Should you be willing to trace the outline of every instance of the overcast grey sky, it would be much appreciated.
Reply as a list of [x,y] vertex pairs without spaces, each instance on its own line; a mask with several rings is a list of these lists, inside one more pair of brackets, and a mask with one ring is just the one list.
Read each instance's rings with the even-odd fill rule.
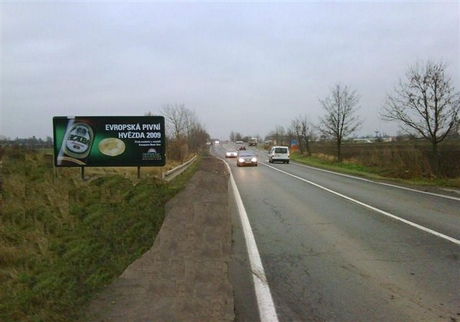
[[113,2],[97,1],[50,2],[44,1],[2,1],[0,5],[2,24],[2,80],[1,135],[12,138],[52,136],[52,117],[81,115],[102,116],[139,116],[149,112],[159,114],[162,106],[180,104],[193,111],[212,137],[228,139],[231,131],[263,137],[278,126],[288,127],[292,119],[302,114],[308,115],[314,123],[324,113],[319,101],[329,95],[331,87],[338,83],[349,86],[360,94],[360,114],[365,122],[358,135],[374,134],[376,130],[393,135],[398,131],[396,124],[380,122],[378,111],[386,97],[411,64],[429,59],[446,61],[455,89],[460,91],[460,1],[388,2],[354,1],[314,2],[310,1],[284,2],[171,2],[131,1]]

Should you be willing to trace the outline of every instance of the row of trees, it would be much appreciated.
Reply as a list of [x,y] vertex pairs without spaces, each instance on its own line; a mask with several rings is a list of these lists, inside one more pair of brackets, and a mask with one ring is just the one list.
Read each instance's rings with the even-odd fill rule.
[[239,132],[231,131],[230,136],[230,140],[233,141],[243,141],[247,142],[250,138],[256,137],[259,143],[262,139],[259,135],[253,136],[255,135],[249,136],[244,136]]
[[[199,121],[196,115],[196,113],[188,109],[183,105],[174,105],[166,104],[161,109],[161,114],[165,117],[167,141],[167,158],[181,162],[185,161],[190,154],[198,152],[210,138],[203,125]],[[147,113],[147,117],[153,114],[151,113]]]
[[[440,160],[437,146],[449,136],[459,135],[460,125],[460,93],[455,91],[451,78],[446,75],[447,64],[443,62],[435,62],[430,60],[424,63],[419,62],[408,68],[405,79],[401,79],[395,88],[394,93],[388,94],[385,102],[380,111],[380,116],[383,121],[392,122],[397,122],[403,132],[415,137],[422,138],[430,142],[432,147],[432,157],[431,164],[433,173],[438,175]],[[287,133],[282,126],[277,126],[267,137],[280,143],[285,134],[296,139],[301,153],[311,154],[310,143],[316,135],[335,141],[338,162],[343,161],[341,152],[343,141],[361,128],[363,121],[358,114],[360,97],[357,91],[341,84],[336,84],[325,99],[319,99],[325,113],[316,125],[312,123],[307,115],[302,115],[292,120]]]
[[53,139],[49,136],[48,136],[44,139],[33,136],[29,138],[17,138],[13,140],[11,138],[0,135],[0,145],[15,145],[28,148],[30,149],[43,148],[52,148],[53,146]]

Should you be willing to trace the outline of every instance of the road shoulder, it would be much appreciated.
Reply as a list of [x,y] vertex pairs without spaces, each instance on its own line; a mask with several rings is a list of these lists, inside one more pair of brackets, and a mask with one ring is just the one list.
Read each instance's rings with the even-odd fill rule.
[[234,321],[234,309],[233,288],[228,279],[228,269],[231,260],[232,226],[228,203],[228,172],[223,162],[209,155],[203,155],[200,167],[190,180],[185,189],[181,192],[166,205],[166,218],[152,248],[127,268],[121,276],[93,299],[84,315],[84,320],[90,322],[113,321]]

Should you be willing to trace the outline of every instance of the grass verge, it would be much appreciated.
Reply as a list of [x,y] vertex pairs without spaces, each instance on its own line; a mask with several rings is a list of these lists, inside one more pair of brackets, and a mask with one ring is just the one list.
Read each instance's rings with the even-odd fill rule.
[[139,179],[120,168],[118,172],[112,168],[109,174],[87,172],[88,180],[82,180],[78,168],[60,168],[56,173],[46,153],[15,150],[5,152],[2,162],[2,184],[0,230],[0,320],[5,322],[20,321],[76,321],[79,309],[87,304],[92,295],[120,275],[126,267],[150,248],[163,222],[165,203],[182,190],[199,165],[199,159],[187,170],[170,183],[165,183],[152,176],[146,176]]
[[370,167],[364,166],[353,160],[346,160],[341,163],[337,163],[334,157],[322,155],[306,156],[295,152],[290,155],[291,160],[310,166],[332,171],[363,177],[376,180],[392,181],[411,185],[428,186],[436,186],[454,188],[460,188],[460,178],[449,179],[435,178],[430,179],[424,178],[397,178],[391,177],[391,171],[377,167]]

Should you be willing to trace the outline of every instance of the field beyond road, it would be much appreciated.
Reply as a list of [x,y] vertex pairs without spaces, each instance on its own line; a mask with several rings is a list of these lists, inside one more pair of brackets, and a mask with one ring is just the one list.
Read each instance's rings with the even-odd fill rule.
[[343,161],[339,165],[336,161],[336,146],[330,142],[313,142],[310,146],[310,155],[305,151],[301,154],[298,150],[291,156],[295,160],[313,166],[357,175],[402,182],[410,184],[435,185],[460,188],[460,139],[445,142],[439,145],[440,163],[440,172],[437,176],[432,172],[430,163],[431,153],[431,147],[427,142],[413,141],[389,142],[360,143],[346,142],[342,147]]

